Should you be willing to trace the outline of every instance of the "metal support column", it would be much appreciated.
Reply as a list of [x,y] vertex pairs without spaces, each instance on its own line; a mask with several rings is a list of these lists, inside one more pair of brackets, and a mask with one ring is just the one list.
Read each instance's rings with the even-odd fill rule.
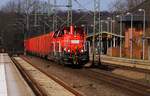
[[[94,26],[93,26],[93,48],[92,49],[93,49],[93,54],[92,54],[93,55],[92,58],[93,58],[92,64],[94,65],[94,61],[95,61],[95,34],[96,34],[96,31],[99,31],[100,32],[100,0],[94,0]],[[99,63],[100,63],[100,55],[99,55]],[[100,46],[99,47],[100,48]],[[99,53],[99,54],[101,54]],[[97,21],[98,21],[98,22]],[[98,25],[98,26],[97,26]]]
[[143,10],[144,15],[143,26],[143,61],[145,58],[145,34],[146,22],[146,13],[144,9]]
[[52,9],[51,0],[48,0],[48,7],[49,5],[48,10],[48,15],[50,16],[52,12]]
[[[57,28],[57,16],[55,7],[54,6],[53,13],[53,32],[55,32]],[[54,0],[54,5],[56,5],[57,4],[56,0]]]
[[72,26],[72,0],[68,0],[68,4],[67,8],[68,6],[68,11],[67,24],[68,28],[71,24]]
[[122,15],[120,15],[120,57],[122,57]]
[[[24,32],[24,40],[27,39],[27,35],[29,30],[29,9],[30,5],[29,7],[30,1],[31,0],[26,0],[26,32]],[[26,55],[26,49],[24,49],[24,55]]]
[[34,25],[35,29],[37,25],[37,11],[36,13],[37,6],[37,2],[35,2],[34,7]]
[[131,13],[131,27],[130,40],[131,44],[130,49],[130,58],[133,59],[133,15]]
[[102,41],[103,37],[103,33],[102,35],[103,29],[103,21],[101,21],[100,24],[101,33],[100,36],[101,34],[100,42],[101,40],[100,45],[100,51],[101,53],[99,54],[104,54],[102,53],[103,43]]

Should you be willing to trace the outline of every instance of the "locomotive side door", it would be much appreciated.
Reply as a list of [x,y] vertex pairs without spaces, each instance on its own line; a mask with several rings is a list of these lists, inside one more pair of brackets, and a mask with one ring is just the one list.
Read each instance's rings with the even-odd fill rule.
[[90,41],[86,41],[84,45],[84,50],[85,50],[89,53],[87,54],[91,54],[91,46]]

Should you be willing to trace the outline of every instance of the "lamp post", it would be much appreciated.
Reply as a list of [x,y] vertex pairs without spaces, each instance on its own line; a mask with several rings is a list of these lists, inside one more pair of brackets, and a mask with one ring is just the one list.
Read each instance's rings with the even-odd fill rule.
[[[113,28],[113,22],[112,18],[109,17],[106,19],[110,21],[110,26],[111,38],[112,39],[112,28],[113,30],[112,26]],[[112,40],[111,40],[110,44],[111,43],[110,45],[111,49],[111,57],[112,55]]]
[[126,14],[131,16],[131,26],[130,39],[130,59],[133,59],[133,14],[129,12]]
[[[105,22],[106,26],[106,31],[109,32],[109,24],[108,20],[102,20],[99,22],[101,23],[100,26],[101,31],[100,29],[101,33],[101,39],[100,37],[101,41],[100,45],[101,44],[100,46],[101,50],[101,55],[102,53],[102,46],[103,48],[104,49],[104,44],[103,46],[104,43],[102,41],[103,32],[102,34],[103,30],[103,25]],[[105,40],[107,40],[106,42],[107,46],[106,44],[106,49],[108,49],[108,38]],[[104,55],[105,53],[105,52],[103,49]]]
[[99,39],[98,46],[98,53],[99,55],[98,59],[98,63],[101,64],[101,29],[100,31],[101,27],[101,23],[100,16],[99,17],[99,23],[98,28],[99,26],[98,30],[99,34],[98,41]]
[[121,38],[122,34],[122,15],[118,15],[115,17],[120,18],[120,57],[122,57],[122,36]]
[[114,27],[114,25],[113,24],[117,21],[113,20],[112,21],[112,38],[113,36],[112,40],[112,47],[116,47],[116,41],[115,34],[113,37]]
[[[107,24],[107,32],[109,32],[109,22],[107,21],[104,22]],[[106,40],[107,44],[106,42],[107,46],[107,50],[108,50],[108,46],[109,48],[108,43],[108,35],[107,37],[107,42]],[[106,53],[107,55],[107,52]]]
[[145,35],[145,31],[146,25],[145,27],[146,23],[146,13],[144,9],[140,9],[137,11],[143,12],[143,30],[142,41],[142,45],[143,55],[142,53],[143,56],[142,58],[144,61],[145,57],[145,38],[144,40]]
[[100,28],[101,34],[100,41],[101,39],[100,46],[100,51],[102,55],[102,47],[103,41],[102,43],[103,36],[102,31],[103,33],[103,25],[104,21],[102,19],[100,22]]

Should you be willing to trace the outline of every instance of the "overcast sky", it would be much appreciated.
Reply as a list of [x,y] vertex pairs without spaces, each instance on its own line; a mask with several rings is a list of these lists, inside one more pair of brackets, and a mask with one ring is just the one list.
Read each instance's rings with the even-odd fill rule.
[[[85,9],[83,8],[92,10],[93,8],[93,1],[95,0],[78,0],[82,6],[78,6],[80,5],[78,4],[73,0],[73,8],[76,9]],[[108,10],[110,7],[109,6],[111,3],[112,2],[116,1],[114,0],[101,0],[101,10]],[[64,1],[68,1],[66,0],[57,0],[57,4],[58,3],[62,5],[67,3]],[[10,0],[0,0],[0,6],[2,6],[8,1]],[[47,0],[43,0],[45,1]],[[54,0],[52,0],[52,1],[53,1]]]
[[[73,0],[73,8],[76,9],[85,9],[83,8],[87,9],[92,10],[94,6],[94,0],[76,0],[80,2],[79,3],[82,5],[80,7],[79,5],[76,1],[75,3],[75,0]],[[101,2],[101,10],[108,10],[110,8],[110,4],[116,0],[100,0]],[[65,4],[65,2],[63,2],[68,0],[57,0],[57,3],[61,4]]]
[[[89,9],[93,9],[94,5],[94,0],[77,0],[80,1],[81,4]],[[109,7],[112,1],[113,2],[116,0],[101,0],[101,5],[100,3],[101,9],[102,10],[107,10],[111,7]],[[79,6],[78,5],[78,7],[79,7]]]
[[0,6],[4,5],[8,0],[0,0]]

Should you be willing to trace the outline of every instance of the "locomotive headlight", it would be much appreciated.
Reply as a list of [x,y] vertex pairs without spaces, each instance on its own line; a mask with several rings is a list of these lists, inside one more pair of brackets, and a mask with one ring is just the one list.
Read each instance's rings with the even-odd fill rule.
[[64,48],[64,51],[66,51],[66,48]]
[[81,51],[82,52],[84,52],[83,48]]
[[70,52],[70,50],[67,51]]

